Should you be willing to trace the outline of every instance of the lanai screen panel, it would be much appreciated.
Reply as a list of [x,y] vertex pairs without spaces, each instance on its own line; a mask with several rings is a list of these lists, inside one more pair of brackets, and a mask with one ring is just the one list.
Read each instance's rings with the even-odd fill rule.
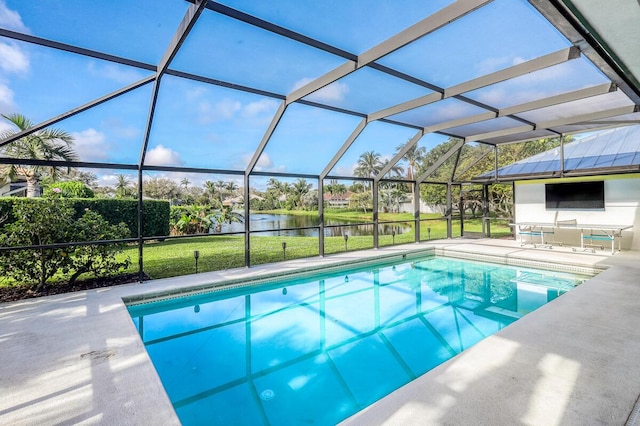
[[172,68],[182,71],[252,88],[285,94],[309,81],[318,77],[344,62],[342,58],[240,21],[209,10],[205,10],[194,27],[192,32],[176,56]]
[[[227,88],[178,77],[166,76],[162,80],[156,105],[155,116],[149,141],[148,154],[144,164],[180,166],[215,169],[245,170],[280,103],[277,99],[247,92]],[[155,151],[165,152],[165,159],[158,156],[152,160],[148,155]]]
[[[433,33],[383,58],[379,62],[421,79],[445,88],[506,68],[512,65],[550,53],[570,46],[570,44],[524,0],[495,0],[483,7],[469,14]],[[536,42],[531,41],[535,34]]]
[[426,2],[422,0],[374,1],[354,1],[346,2],[337,0],[314,2],[302,2],[294,0],[277,0],[268,2],[236,0],[225,0],[221,3],[278,25],[357,55],[362,53],[416,23],[424,17],[431,14],[454,2],[450,0],[435,0]]
[[343,108],[365,114],[369,114],[410,100],[420,96],[428,95],[433,91],[405,80],[399,79],[368,67],[364,67],[305,97],[303,99],[339,108]]
[[180,0],[168,0],[160,2],[153,0],[119,1],[99,2],[79,0],[66,0],[62,2],[33,2],[17,0],[7,0],[8,19],[2,21],[0,27],[51,40],[151,64],[155,64],[159,62],[190,3]]
[[603,74],[587,60],[583,57],[543,69],[466,93],[466,96],[474,100],[499,108],[504,108],[553,96],[609,82]]

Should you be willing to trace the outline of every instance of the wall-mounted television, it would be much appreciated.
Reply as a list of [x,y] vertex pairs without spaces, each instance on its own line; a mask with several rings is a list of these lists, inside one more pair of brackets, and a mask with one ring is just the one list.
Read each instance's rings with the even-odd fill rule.
[[591,182],[581,182],[545,184],[545,199],[546,209],[594,209],[603,210],[605,206],[604,181],[593,181]]

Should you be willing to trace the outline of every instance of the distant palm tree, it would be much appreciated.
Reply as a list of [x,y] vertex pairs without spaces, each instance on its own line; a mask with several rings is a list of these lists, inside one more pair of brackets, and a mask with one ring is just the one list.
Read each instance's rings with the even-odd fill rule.
[[[413,180],[415,175],[416,168],[421,164],[424,159],[426,154],[426,149],[423,147],[419,147],[415,143],[405,154],[402,158],[408,162],[407,173],[407,180]],[[403,144],[396,147],[396,153],[400,152],[405,145]]]
[[[403,174],[404,170],[404,168],[398,164],[395,164],[390,168],[389,172],[396,175],[396,176],[400,176]],[[388,160],[383,163],[383,167],[386,167],[389,162],[389,160]]]
[[[354,170],[354,175],[361,177],[373,178],[380,172],[384,165],[381,159],[381,155],[377,153],[373,151],[367,151],[360,155],[356,168]],[[370,188],[370,182],[365,186]]]
[[293,206],[296,207],[302,207],[302,202],[303,196],[307,194],[311,189],[313,185],[307,182],[305,179],[299,178],[296,182],[291,185],[290,193],[292,198]]
[[225,189],[232,194],[233,194],[239,189],[238,185],[234,182],[232,181],[230,181],[225,184]]
[[[0,148],[0,155],[10,158],[32,160],[67,161],[75,161],[79,159],[73,148],[73,137],[64,130],[47,128],[34,132]],[[19,176],[24,177],[27,182],[27,197],[37,197],[37,186],[44,174],[54,181],[58,180],[62,172],[62,168],[58,166],[8,165],[0,169],[0,175],[14,179]],[[1,115],[15,126],[18,130],[8,130],[0,134],[0,141],[8,138],[15,134],[33,128],[33,123],[22,114]]]
[[188,185],[192,182],[187,178],[185,178],[181,180],[181,185],[184,186],[185,192],[188,188]]
[[122,174],[117,174],[116,193],[116,198],[123,198],[127,197],[131,195],[130,186],[130,182],[126,176]]
[[360,155],[357,165],[354,171],[355,175],[361,177],[368,177],[373,178],[379,173],[383,166],[380,154],[373,151],[367,151]]

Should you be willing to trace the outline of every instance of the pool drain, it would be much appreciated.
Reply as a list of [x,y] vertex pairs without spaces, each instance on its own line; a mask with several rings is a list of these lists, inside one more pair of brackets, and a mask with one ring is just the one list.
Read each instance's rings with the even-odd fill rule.
[[275,393],[274,391],[270,389],[267,389],[260,393],[260,398],[265,401],[267,401],[272,399],[275,397]]

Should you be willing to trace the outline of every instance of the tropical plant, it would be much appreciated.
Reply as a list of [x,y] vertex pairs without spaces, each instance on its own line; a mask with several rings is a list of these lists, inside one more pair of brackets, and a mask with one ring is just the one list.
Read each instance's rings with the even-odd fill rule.
[[215,232],[221,232],[222,224],[226,223],[230,224],[234,222],[243,223],[244,221],[244,216],[237,212],[233,211],[232,206],[222,206],[224,207],[214,214],[213,219],[216,223]]
[[[30,160],[63,161],[76,161],[78,157],[73,149],[73,137],[64,130],[46,128],[22,137],[0,148],[0,155],[11,158]],[[17,165],[13,164],[4,166],[0,170],[0,175],[13,180],[19,177],[25,178],[27,185],[27,197],[36,197],[38,184],[45,175],[55,182],[61,177],[63,167],[48,165]],[[5,131],[0,134],[0,140],[6,139],[16,134],[27,130],[33,127],[33,123],[23,115],[19,114],[1,115],[18,129]]]
[[190,205],[188,206],[172,206],[170,212],[170,235],[177,235],[202,234],[208,233],[214,224],[215,211],[209,206],[197,205]]

